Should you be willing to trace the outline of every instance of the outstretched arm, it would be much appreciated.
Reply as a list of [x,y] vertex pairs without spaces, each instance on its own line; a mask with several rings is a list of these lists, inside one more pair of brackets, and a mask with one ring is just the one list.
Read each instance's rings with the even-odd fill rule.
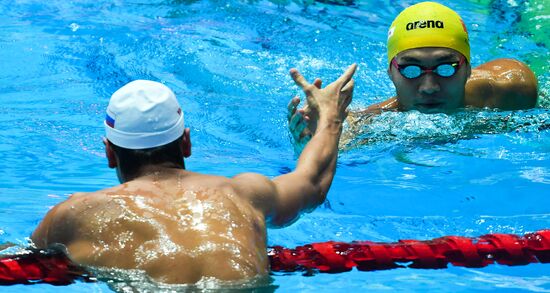
[[307,97],[308,104],[318,115],[317,127],[314,134],[300,156],[295,171],[275,178],[271,182],[261,175],[253,174],[245,174],[235,177],[240,192],[251,199],[254,205],[264,212],[270,224],[280,226],[290,223],[303,211],[307,211],[313,209],[324,201],[334,175],[338,151],[338,143],[342,130],[342,124],[347,114],[347,107],[351,101],[354,83],[352,77],[356,69],[356,65],[352,64],[343,75],[325,88],[321,89],[314,84],[309,84],[301,74],[295,69],[291,69],[291,75],[297,85],[303,89]]

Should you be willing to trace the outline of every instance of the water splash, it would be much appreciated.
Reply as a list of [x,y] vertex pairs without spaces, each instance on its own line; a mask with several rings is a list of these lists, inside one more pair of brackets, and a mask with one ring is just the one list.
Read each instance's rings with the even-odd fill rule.
[[423,114],[417,111],[401,112],[386,112],[373,118],[370,122],[360,126],[349,127],[347,131],[356,133],[354,138],[345,143],[345,149],[351,149],[362,146],[380,143],[390,143],[394,144],[415,142],[419,143],[438,144],[451,143],[466,139],[473,139],[486,134],[525,133],[538,133],[550,128],[550,110],[544,109],[533,109],[524,111],[504,112],[493,110],[471,110],[459,112],[451,115],[443,114]]

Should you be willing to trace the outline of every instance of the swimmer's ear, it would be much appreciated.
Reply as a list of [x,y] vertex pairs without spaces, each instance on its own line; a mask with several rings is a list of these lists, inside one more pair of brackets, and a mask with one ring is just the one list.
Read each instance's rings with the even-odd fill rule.
[[103,142],[105,146],[105,151],[108,162],[108,167],[111,168],[115,168],[118,166],[116,158],[114,151],[111,146],[110,142],[105,138],[103,138]]
[[182,153],[185,158],[189,157],[191,154],[191,147],[190,130],[189,128],[185,128],[183,135],[182,143],[181,148],[182,146]]

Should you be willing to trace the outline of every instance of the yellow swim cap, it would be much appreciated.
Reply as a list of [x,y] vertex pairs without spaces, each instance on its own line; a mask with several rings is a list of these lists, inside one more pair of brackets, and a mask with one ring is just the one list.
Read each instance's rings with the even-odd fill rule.
[[431,47],[441,47],[454,49],[464,55],[467,60],[470,61],[470,49],[468,35],[466,27],[459,15],[451,9],[438,3],[432,2],[423,2],[411,6],[402,11],[395,19],[391,25],[388,34],[387,49],[388,47],[388,64],[399,53],[405,50],[416,48]]

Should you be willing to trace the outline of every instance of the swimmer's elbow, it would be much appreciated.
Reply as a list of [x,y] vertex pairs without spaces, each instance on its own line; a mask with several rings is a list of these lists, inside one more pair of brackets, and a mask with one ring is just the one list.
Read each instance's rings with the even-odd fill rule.
[[326,195],[321,188],[318,187],[308,191],[303,190],[299,194],[298,198],[291,199],[290,202],[283,203],[277,207],[276,212],[266,217],[266,222],[270,228],[280,228],[288,226],[292,224],[298,220],[302,214],[311,212],[325,201]]
[[316,204],[308,208],[302,209],[300,211],[293,213],[289,214],[279,215],[272,217],[266,219],[267,226],[270,228],[283,228],[291,225],[300,219],[301,216],[305,213],[310,213],[320,204]]
[[278,215],[274,217],[271,217],[266,219],[266,223],[268,228],[283,228],[288,226],[292,224],[297,221],[300,217],[301,213],[295,213],[292,215]]

